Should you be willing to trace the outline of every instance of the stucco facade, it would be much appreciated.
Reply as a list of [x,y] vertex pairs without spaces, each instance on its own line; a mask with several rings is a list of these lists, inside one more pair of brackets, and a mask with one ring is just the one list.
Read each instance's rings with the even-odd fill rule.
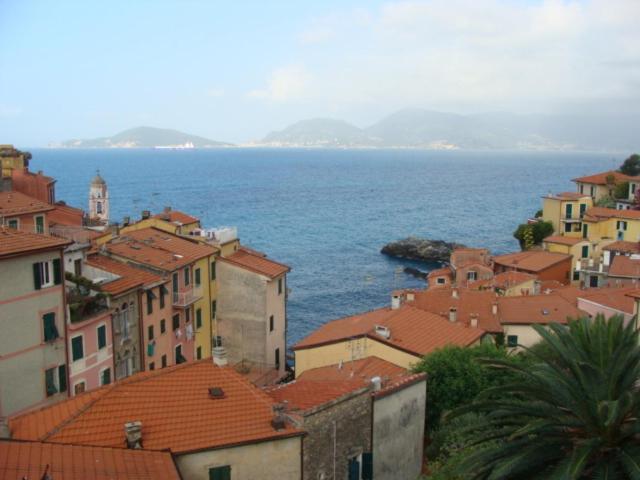
[[232,480],[252,480],[264,478],[271,478],[281,480],[300,480],[302,476],[302,436],[295,437],[237,446],[229,448],[223,448],[179,455],[175,457],[176,463],[183,478],[197,480],[210,480],[209,470],[213,468],[229,466]]

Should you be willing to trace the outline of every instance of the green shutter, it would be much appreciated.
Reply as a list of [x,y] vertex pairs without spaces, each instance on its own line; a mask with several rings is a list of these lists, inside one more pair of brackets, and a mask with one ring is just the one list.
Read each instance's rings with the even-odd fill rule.
[[195,271],[195,283],[196,285],[200,285],[201,281],[201,272],[199,268],[198,267]]
[[362,480],[373,480],[373,460],[371,452],[364,452],[362,456]]
[[59,388],[60,392],[65,392],[67,389],[66,365],[61,365],[58,367],[59,381]]
[[34,288],[37,290],[41,289],[42,283],[40,265],[39,261],[38,263],[33,263],[34,283]]
[[72,360],[75,361],[83,358],[83,345],[82,336],[80,336],[72,338],[71,343],[72,341]]
[[101,349],[105,347],[107,342],[106,339],[106,328],[103,324],[103,326],[98,327],[97,331],[98,349]]
[[43,315],[44,340],[44,342],[54,340],[59,337],[55,322],[55,313],[51,312]]
[[196,328],[200,328],[202,325],[202,312],[200,308],[199,307],[196,311]]
[[54,375],[55,373],[55,368],[45,370],[45,376],[46,392],[47,396],[51,396],[59,392],[58,391],[55,385]]
[[212,319],[215,319],[216,317],[217,305],[217,301],[213,300],[215,301],[212,301],[211,309],[212,311]]
[[209,468],[209,480],[231,480],[231,466],[222,466],[220,467]]
[[57,285],[61,284],[62,280],[61,269],[61,263],[59,258],[53,260],[53,268],[54,284]]
[[215,262],[211,262],[211,280],[215,280],[216,278],[216,264]]

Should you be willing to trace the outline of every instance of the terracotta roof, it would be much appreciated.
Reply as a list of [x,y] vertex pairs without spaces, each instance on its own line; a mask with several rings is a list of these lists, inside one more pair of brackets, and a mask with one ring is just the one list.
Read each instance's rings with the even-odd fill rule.
[[120,237],[105,244],[107,250],[109,254],[162,270],[167,272],[171,272],[175,270],[191,264],[192,260],[180,257],[170,252],[149,246],[141,242],[137,242],[132,240],[126,240]]
[[578,200],[582,198],[589,197],[589,195],[583,194],[576,192],[562,192],[555,194],[550,194],[542,198],[550,198],[560,200]]
[[104,232],[95,231],[85,227],[56,224],[50,226],[49,230],[50,234],[70,240],[77,243],[88,243],[104,234]]
[[452,273],[450,267],[445,267],[433,270],[428,273],[427,278],[432,278],[440,276],[444,276],[451,277]]
[[[388,308],[381,309],[327,323],[299,342],[293,348],[294,350],[313,347],[345,340],[356,337],[367,337],[417,356],[422,356],[436,349],[450,344],[465,346],[472,344],[483,336],[485,331],[479,328],[470,328],[466,322],[452,322],[439,315],[414,307],[412,301],[395,310]],[[385,326],[391,331],[390,339],[386,339],[375,333],[375,326]]]
[[96,254],[87,257],[86,264],[93,267],[118,275],[121,278],[104,283],[100,287],[103,292],[113,295],[117,295],[138,287],[160,282],[164,279],[160,276],[129,264],[114,260],[104,255]]
[[40,201],[17,191],[10,191],[8,192],[0,192],[0,216],[10,216],[50,211],[54,209],[54,206]]
[[127,237],[155,248],[183,256],[185,258],[194,261],[214,254],[217,250],[211,246],[195,240],[192,240],[154,228],[145,228],[128,232],[122,237]]
[[560,295],[552,293],[539,295],[507,297],[498,297],[498,313],[502,324],[546,324],[554,322],[559,323],[567,323],[567,318],[578,318],[585,314]]
[[602,249],[605,250],[620,252],[625,253],[636,254],[640,253],[640,242],[620,241],[615,241],[603,247]]
[[640,278],[640,258],[635,258],[623,255],[614,255],[612,259],[608,274],[611,277],[619,277]]
[[0,258],[26,254],[43,250],[61,249],[72,243],[69,240],[58,238],[43,234],[38,234],[14,229],[4,226],[0,226]]
[[611,174],[614,178],[616,183],[620,182],[631,181],[635,181],[639,180],[635,177],[632,177],[613,170],[587,176],[576,178],[571,181],[576,182],[593,184],[602,185],[607,185],[607,179]]
[[0,478],[7,480],[42,479],[46,470],[52,480],[108,480],[113,479],[164,480],[181,479],[170,453],[165,452],[57,444],[0,439]]
[[281,263],[276,262],[267,258],[266,255],[257,252],[253,250],[242,247],[237,251],[227,257],[221,257],[220,260],[268,277],[272,279],[290,271],[290,267]]
[[[502,328],[498,320],[497,316],[492,313],[493,304],[496,302],[496,294],[492,291],[487,291],[471,290],[467,288],[457,288],[445,287],[447,288],[431,289],[416,293],[414,301],[409,304],[415,307],[446,317],[449,315],[450,308],[455,308],[458,320],[467,323],[469,322],[472,315],[477,316],[479,328],[489,332],[501,332]],[[457,298],[453,296],[454,289],[457,293]]]
[[173,223],[180,225],[195,223],[199,222],[198,218],[176,210],[172,210],[168,212],[162,212],[153,216],[153,218],[164,220]]
[[592,207],[585,212],[584,219],[593,221],[597,221],[601,219],[617,218],[631,220],[640,220],[640,210],[620,210],[611,208],[599,207]]
[[267,389],[267,393],[277,402],[287,402],[290,410],[304,411],[319,406],[346,395],[370,386],[372,377],[381,377],[383,390],[390,389],[402,384],[412,377],[419,378],[426,378],[426,375],[413,375],[408,371],[394,364],[374,356],[350,362],[317,368],[305,371],[292,382]]
[[552,236],[544,237],[543,242],[558,244],[570,246],[573,246],[579,243],[587,241],[586,239],[580,238],[571,237],[559,235]]
[[[124,423],[132,421],[142,421],[143,448],[151,450],[169,449],[175,454],[300,435],[302,432],[289,426],[277,432],[271,425],[273,401],[268,395],[248,382],[231,367],[218,367],[209,359],[136,374],[126,379],[42,409],[11,418],[9,424],[13,438],[109,447],[124,447]],[[222,389],[225,398],[212,399],[208,390],[214,386]]]
[[635,300],[628,294],[633,294],[637,289],[637,287],[625,287],[621,288],[605,287],[606,288],[590,289],[585,290],[579,298],[620,311],[632,315],[634,312]]
[[83,226],[84,211],[80,209],[67,205],[62,202],[58,202],[54,205],[54,209],[46,216],[50,224],[54,224],[79,227]]
[[524,270],[531,272],[540,272],[563,261],[572,259],[571,255],[537,250],[528,250],[530,251],[519,252],[501,255],[493,257],[494,263],[502,266]]
[[492,288],[507,289],[526,282],[532,281],[537,279],[537,276],[523,272],[515,271],[506,271],[495,275],[493,278],[473,282],[469,283],[469,288],[473,289],[486,288]]

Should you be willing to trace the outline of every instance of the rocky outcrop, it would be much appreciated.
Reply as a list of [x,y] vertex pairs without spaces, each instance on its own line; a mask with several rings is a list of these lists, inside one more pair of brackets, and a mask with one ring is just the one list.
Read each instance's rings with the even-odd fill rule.
[[429,262],[448,262],[452,251],[458,248],[464,248],[465,246],[461,244],[439,240],[431,240],[415,237],[410,237],[405,239],[389,243],[382,248],[381,253],[398,258],[404,258]]

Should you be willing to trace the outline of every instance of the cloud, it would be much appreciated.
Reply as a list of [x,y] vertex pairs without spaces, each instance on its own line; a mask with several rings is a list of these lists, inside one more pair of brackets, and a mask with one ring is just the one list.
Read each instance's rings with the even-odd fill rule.
[[308,90],[310,79],[310,75],[303,67],[297,66],[286,66],[274,70],[270,75],[268,79],[266,88],[255,90],[248,92],[247,96],[251,98],[271,100],[272,101],[281,102],[302,99]]

